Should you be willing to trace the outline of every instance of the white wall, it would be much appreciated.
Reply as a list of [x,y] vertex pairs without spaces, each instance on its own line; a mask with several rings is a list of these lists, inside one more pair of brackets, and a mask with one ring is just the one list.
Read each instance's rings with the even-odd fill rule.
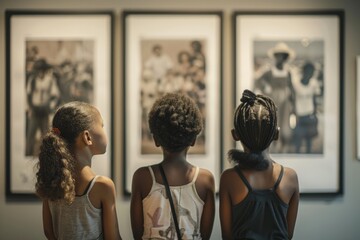
[[[224,149],[229,149],[231,145],[230,131],[232,109],[226,106],[232,106],[232,54],[231,43],[232,39],[231,26],[231,13],[235,10],[304,10],[345,9],[345,34],[344,91],[344,152],[343,156],[344,170],[344,195],[330,198],[301,198],[294,240],[320,240],[357,239],[360,234],[360,204],[360,161],[356,161],[356,121],[355,103],[356,96],[355,61],[356,55],[360,55],[360,2],[356,0],[315,0],[300,0],[296,1],[282,0],[189,0],[176,1],[162,0],[90,0],[82,1],[64,0],[60,1],[48,0],[0,0],[0,137],[0,209],[0,239],[43,239],[40,202],[7,202],[5,195],[5,148],[6,144],[5,133],[5,105],[5,13],[5,9],[54,10],[113,10],[115,14],[114,59],[114,77],[115,89],[120,92],[114,96],[115,110],[114,116],[115,166],[115,178],[118,194],[117,208],[121,234],[125,240],[132,238],[131,232],[129,210],[129,199],[122,196],[122,162],[122,100],[121,95],[122,67],[121,32],[120,15],[123,10],[220,10],[224,12],[224,72],[223,76],[224,92]],[[212,239],[221,239],[219,220],[217,213],[215,221]]]

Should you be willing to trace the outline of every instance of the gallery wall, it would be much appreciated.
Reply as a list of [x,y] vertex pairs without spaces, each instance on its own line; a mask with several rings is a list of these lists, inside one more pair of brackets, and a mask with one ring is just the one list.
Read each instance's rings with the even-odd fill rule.
[[[360,181],[360,162],[356,158],[356,66],[355,62],[356,56],[360,54],[360,17],[359,13],[360,3],[356,0],[321,0],[313,1],[309,0],[295,1],[276,0],[272,1],[264,0],[191,0],[179,1],[157,0],[110,0],[100,1],[96,0],[80,1],[11,0],[0,0],[0,137],[0,227],[1,239],[45,239],[42,228],[41,207],[41,201],[9,200],[5,196],[6,128],[6,107],[5,93],[6,89],[5,26],[5,10],[31,10],[35,11],[44,10],[68,11],[77,10],[105,10],[114,12],[114,43],[113,52],[114,110],[113,114],[114,120],[113,132],[114,150],[114,179],[117,190],[117,207],[120,230],[123,239],[132,239],[129,210],[129,197],[123,195],[123,167],[122,163],[123,153],[123,91],[122,86],[123,67],[122,32],[121,13],[126,10],[148,10],[155,11],[159,10],[174,11],[223,11],[223,72],[222,76],[223,86],[222,98],[223,104],[223,146],[224,152],[231,147],[233,143],[230,135],[233,100],[233,77],[234,69],[233,62],[234,50],[232,46],[233,32],[231,15],[235,11],[293,11],[316,10],[320,11],[338,9],[344,10],[345,16],[344,42],[343,81],[344,90],[342,95],[343,101],[343,133],[339,142],[343,144],[342,164],[343,168],[343,194],[328,196],[301,196],[297,223],[294,238],[298,240],[309,239],[325,239],[329,240],[346,239],[356,239],[360,232],[358,225],[360,221],[360,209],[357,205],[360,201],[360,189],[357,185]],[[215,218],[212,240],[221,239],[219,216],[217,211]],[[320,175],[314,177],[314,183],[322,180]]]

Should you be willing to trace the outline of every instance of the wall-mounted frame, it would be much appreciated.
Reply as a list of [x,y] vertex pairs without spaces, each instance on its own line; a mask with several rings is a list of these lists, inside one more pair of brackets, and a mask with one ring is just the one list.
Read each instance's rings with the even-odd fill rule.
[[[243,90],[248,89],[272,97],[278,108],[278,123],[280,127],[280,139],[272,144],[270,150],[275,160],[284,165],[294,168],[298,174],[300,185],[300,193],[305,194],[342,194],[342,141],[343,132],[342,128],[343,106],[343,30],[344,12],[340,10],[309,12],[234,12],[233,17],[234,47],[234,59],[235,105],[239,104]],[[312,76],[310,80],[304,77],[304,72],[310,72]],[[282,57],[286,64],[280,62]],[[276,57],[279,61],[275,64]]]
[[357,115],[357,121],[356,125],[357,133],[357,159],[360,160],[360,56],[359,54],[356,58],[356,89],[357,89],[356,93],[356,97]]
[[195,146],[189,150],[188,160],[194,164],[210,170],[218,181],[222,169],[221,158],[221,111],[222,99],[221,95],[222,87],[222,12],[146,12],[124,11],[123,16],[123,31],[124,95],[123,105],[124,115],[124,163],[123,172],[124,194],[129,195],[131,191],[132,174],[140,167],[157,163],[162,160],[161,150],[155,147],[148,129],[147,114],[156,98],[167,92],[182,92],[191,96],[197,103],[204,116],[205,124],[204,130],[198,138]]
[[8,198],[30,199],[35,197],[34,185],[36,180],[34,167],[37,162],[37,156],[42,133],[48,130],[51,126],[51,119],[56,108],[63,103],[75,100],[89,102],[96,106],[100,111],[104,120],[104,125],[108,138],[107,154],[95,156],[92,163],[94,171],[98,174],[112,177],[112,128],[113,124],[112,115],[113,106],[112,93],[113,85],[112,66],[113,58],[112,54],[113,46],[113,14],[109,12],[64,12],[42,11],[38,12],[9,10],[6,13],[6,172],[6,194]]

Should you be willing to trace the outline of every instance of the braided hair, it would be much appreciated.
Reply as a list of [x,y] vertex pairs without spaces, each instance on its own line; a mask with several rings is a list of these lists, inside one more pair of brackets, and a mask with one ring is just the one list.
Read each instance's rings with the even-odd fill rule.
[[75,142],[80,133],[91,128],[98,111],[94,106],[83,102],[70,102],[60,107],[55,114],[52,123],[53,129],[51,130],[43,137],[39,155],[39,161],[37,164],[37,171],[36,175],[37,181],[35,187],[37,195],[43,199],[48,199],[52,201],[63,200],[70,205],[75,200],[75,170],[76,162],[73,151]]
[[262,157],[261,152],[270,146],[270,145],[278,131],[277,126],[277,117],[276,113],[277,109],[271,98],[263,95],[257,95],[249,90],[245,90],[240,101],[242,102],[237,108],[234,115],[234,129],[241,142],[250,152],[246,153],[235,149],[229,150],[228,155],[230,161],[236,162],[240,168],[262,170],[268,168],[269,162]]
[[169,93],[156,100],[150,112],[148,121],[150,130],[154,137],[163,148],[172,152],[177,152],[181,151],[187,147],[191,146],[191,145],[203,128],[203,120],[199,109],[194,101],[189,97],[185,95],[176,93]]

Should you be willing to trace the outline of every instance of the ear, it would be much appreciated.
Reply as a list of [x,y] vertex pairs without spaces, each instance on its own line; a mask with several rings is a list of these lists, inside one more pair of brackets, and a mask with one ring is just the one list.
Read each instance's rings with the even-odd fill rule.
[[89,131],[87,130],[85,130],[82,134],[82,138],[85,144],[88,145],[92,145],[93,141],[92,143],[92,139]]
[[236,141],[239,141],[240,140],[239,136],[236,131],[237,130],[233,129],[231,131],[233,139]]
[[277,127],[275,131],[275,133],[273,139],[274,140],[278,140],[279,138],[280,131],[280,127]]

